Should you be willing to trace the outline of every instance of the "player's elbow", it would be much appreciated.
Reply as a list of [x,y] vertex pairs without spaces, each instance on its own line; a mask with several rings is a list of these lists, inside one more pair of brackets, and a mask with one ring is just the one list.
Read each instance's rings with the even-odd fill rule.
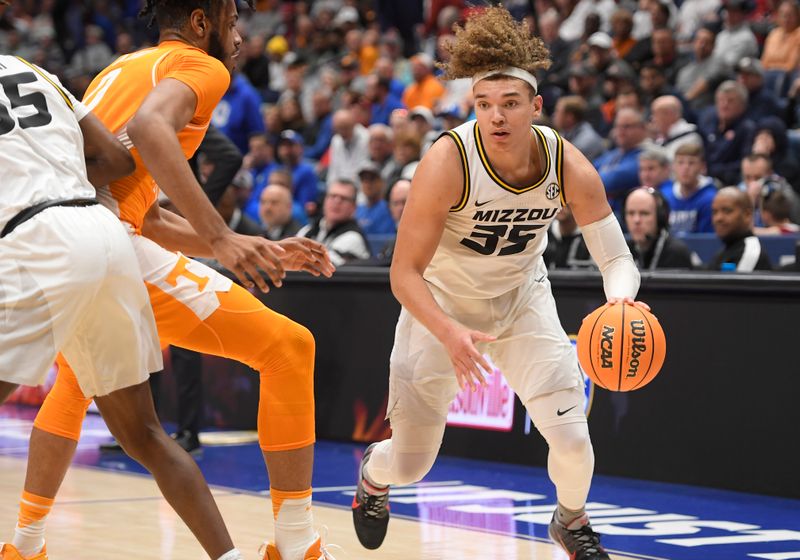
[[152,111],[139,110],[126,126],[126,131],[131,142],[137,147],[148,132],[154,132],[157,128],[158,122],[158,115]]
[[111,161],[111,165],[120,177],[124,177],[134,172],[136,167],[135,161],[130,152],[127,148],[121,144],[119,144],[114,147],[113,154],[110,155],[109,160]]

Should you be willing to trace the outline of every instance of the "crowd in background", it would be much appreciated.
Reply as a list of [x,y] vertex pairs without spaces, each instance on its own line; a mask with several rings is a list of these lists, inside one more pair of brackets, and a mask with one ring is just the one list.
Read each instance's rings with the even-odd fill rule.
[[[641,268],[709,268],[747,270],[773,268],[755,236],[796,234],[800,211],[800,4],[796,0],[508,0],[502,4],[546,43],[553,64],[538,76],[545,107],[539,124],[552,126],[594,162]],[[243,41],[238,69],[211,122],[221,139],[200,147],[195,169],[219,209],[234,229],[275,239],[301,234],[325,242],[335,263],[389,264],[397,226],[417,163],[440,133],[472,118],[471,80],[442,81],[436,62],[446,61],[454,26],[485,2],[458,0],[331,0],[299,1],[258,0],[254,13],[242,8],[239,26]],[[137,16],[142,0],[18,0],[0,24],[0,52],[22,56],[55,74],[79,97],[96,74],[118,56],[155,43],[154,31]],[[583,268],[592,266],[576,224],[567,209],[558,216],[546,257],[551,267]],[[681,234],[714,233],[723,241],[723,254],[703,264],[681,241]]]

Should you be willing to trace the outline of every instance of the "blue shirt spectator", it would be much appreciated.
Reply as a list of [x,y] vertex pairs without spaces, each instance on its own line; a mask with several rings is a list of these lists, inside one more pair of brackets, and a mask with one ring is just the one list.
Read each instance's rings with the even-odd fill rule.
[[699,128],[706,144],[706,157],[708,173],[726,185],[736,185],[740,179],[740,165],[742,158],[749,154],[755,131],[755,124],[745,116],[747,105],[747,91],[743,85],[733,81],[726,81],[721,84],[715,93],[715,105],[703,113],[699,124]]
[[366,78],[365,89],[365,97],[371,102],[371,113],[370,124],[389,124],[390,118],[393,111],[397,109],[402,109],[405,107],[401,100],[393,95],[390,90],[390,81],[375,74],[371,74]]
[[385,234],[396,234],[396,226],[385,198],[385,182],[382,177],[378,166],[372,162],[368,162],[360,168],[358,175],[361,187],[361,191],[359,195],[359,203],[356,209],[355,217],[364,234],[368,235]]
[[612,131],[612,135],[617,147],[605,153],[594,161],[594,166],[598,171],[605,187],[609,201],[615,213],[621,218],[622,205],[624,198],[628,191],[639,186],[639,155],[642,150],[642,145],[647,137],[647,130],[642,113],[632,109],[624,108],[617,112]]
[[314,214],[317,208],[319,193],[319,181],[313,166],[309,163],[302,160],[303,152],[303,143],[300,134],[292,130],[284,130],[281,134],[278,144],[278,158],[281,163],[292,175],[293,199],[301,204],[308,215]]
[[257,90],[252,86],[244,75],[238,73],[231,79],[231,85],[214,111],[212,118],[212,123],[226,134],[237,146],[243,154],[248,152],[248,139],[252,134],[266,131],[260,109],[261,97]]
[[712,205],[717,189],[710,177],[701,177],[702,184],[690,194],[686,194],[678,182],[671,183],[662,188],[661,192],[669,204],[670,210],[670,230],[671,234],[696,233],[713,233],[712,214]]

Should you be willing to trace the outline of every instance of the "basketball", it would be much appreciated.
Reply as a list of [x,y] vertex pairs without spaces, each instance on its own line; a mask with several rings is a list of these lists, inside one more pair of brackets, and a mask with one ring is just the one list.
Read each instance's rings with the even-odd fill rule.
[[585,373],[599,386],[612,391],[630,391],[642,388],[653,380],[660,370],[665,359],[666,345],[664,332],[659,322],[653,314],[639,307],[629,304],[615,304],[601,306],[585,318],[578,333],[577,342],[578,359]]

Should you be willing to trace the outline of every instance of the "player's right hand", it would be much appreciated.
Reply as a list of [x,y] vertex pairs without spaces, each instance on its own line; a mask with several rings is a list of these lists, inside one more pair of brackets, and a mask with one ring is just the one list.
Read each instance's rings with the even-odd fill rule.
[[494,336],[478,331],[468,329],[459,325],[455,325],[442,342],[448,353],[454,368],[459,386],[462,390],[468,386],[474,392],[480,386],[488,386],[484,372],[489,375],[493,369],[480,351],[474,345],[479,342],[490,342],[496,340]]
[[248,236],[235,233],[231,231],[210,245],[215,257],[224,267],[233,272],[242,284],[251,290],[256,284],[263,293],[269,292],[269,286],[258,269],[265,273],[276,287],[280,287],[285,276],[285,272],[281,259],[285,253],[284,249],[274,242],[258,236]]

